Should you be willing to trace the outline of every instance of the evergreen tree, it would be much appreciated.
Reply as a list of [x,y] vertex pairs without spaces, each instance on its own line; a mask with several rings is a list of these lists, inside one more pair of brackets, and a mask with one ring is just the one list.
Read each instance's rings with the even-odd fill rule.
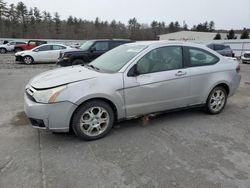
[[218,32],[214,38],[214,40],[221,40],[221,34],[219,33]]
[[227,37],[227,39],[237,39],[237,36],[236,38],[235,33],[233,29],[231,29],[228,34]]
[[245,29],[247,28],[244,28],[242,33],[240,39],[249,39],[249,35],[247,30]]

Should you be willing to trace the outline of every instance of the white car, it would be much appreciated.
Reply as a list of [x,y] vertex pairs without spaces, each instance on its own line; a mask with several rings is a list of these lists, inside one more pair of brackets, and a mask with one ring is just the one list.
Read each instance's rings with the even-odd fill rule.
[[242,64],[243,63],[250,63],[250,51],[247,51],[243,53],[241,57]]
[[26,64],[31,64],[35,62],[57,62],[57,61],[59,57],[60,51],[68,49],[71,49],[71,47],[61,44],[44,44],[32,49],[33,50],[28,50],[20,52],[15,53],[16,61],[23,62]]
[[25,42],[17,42],[11,41],[13,42],[8,42],[10,43],[0,45],[0,54],[3,54],[9,52],[14,51],[15,45],[20,44],[25,44]]

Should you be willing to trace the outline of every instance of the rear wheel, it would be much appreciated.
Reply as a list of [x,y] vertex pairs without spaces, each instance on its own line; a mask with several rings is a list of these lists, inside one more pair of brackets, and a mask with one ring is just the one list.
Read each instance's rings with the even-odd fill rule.
[[227,93],[225,89],[223,87],[219,86],[217,87],[215,87],[210,93],[206,103],[206,108],[208,112],[208,113],[213,114],[217,114],[221,112],[224,108],[226,104],[227,100]]
[[4,54],[8,52],[7,51],[5,48],[0,48],[0,54]]
[[72,119],[72,127],[76,135],[85,140],[93,140],[101,138],[105,136],[111,129],[113,125],[114,121],[114,113],[111,107],[106,102],[99,100],[94,100],[85,103],[81,106],[79,108],[75,113]]
[[24,56],[23,58],[23,62],[28,65],[33,63],[34,61],[34,59],[30,56]]

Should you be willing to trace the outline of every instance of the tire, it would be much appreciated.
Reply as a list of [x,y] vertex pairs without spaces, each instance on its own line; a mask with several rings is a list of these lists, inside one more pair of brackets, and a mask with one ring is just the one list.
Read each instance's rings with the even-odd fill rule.
[[224,87],[218,86],[211,91],[207,99],[206,105],[206,109],[209,114],[218,114],[222,112],[227,102],[227,93]]
[[77,59],[73,61],[72,64],[73,65],[77,65],[86,63],[84,61],[80,59]]
[[21,48],[15,48],[14,51],[16,53],[24,50]]
[[7,51],[5,48],[0,48],[0,54],[4,54],[8,52]]
[[28,65],[32,64],[34,61],[34,59],[30,56],[24,56],[23,58],[23,62]]
[[[108,133],[111,129],[113,125],[114,121],[114,113],[111,107],[105,102],[101,100],[93,100],[88,102],[87,102],[80,106],[74,114],[72,118],[71,126],[75,134],[82,139],[87,141],[99,139],[107,135]],[[100,116],[98,114],[101,112]]]

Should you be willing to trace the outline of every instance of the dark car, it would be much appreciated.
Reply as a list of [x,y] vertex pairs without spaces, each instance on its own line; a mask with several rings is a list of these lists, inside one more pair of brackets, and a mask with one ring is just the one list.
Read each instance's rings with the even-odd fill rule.
[[22,44],[17,44],[14,49],[15,53],[16,52],[27,50],[30,50],[34,48],[43,44],[45,44],[48,42],[46,41],[35,40],[32,40],[28,41],[28,43]]
[[68,66],[82,64],[88,63],[92,61],[106,52],[120,45],[127,43],[133,42],[133,41],[125,39],[103,39],[101,40],[91,40],[87,41],[81,46],[79,50],[73,50],[62,51],[59,57],[57,64],[64,67],[64,66]]
[[213,44],[209,44],[206,46],[213,50],[224,56],[230,57],[234,57],[234,54],[232,50],[229,45],[220,44],[216,44],[212,43]]

